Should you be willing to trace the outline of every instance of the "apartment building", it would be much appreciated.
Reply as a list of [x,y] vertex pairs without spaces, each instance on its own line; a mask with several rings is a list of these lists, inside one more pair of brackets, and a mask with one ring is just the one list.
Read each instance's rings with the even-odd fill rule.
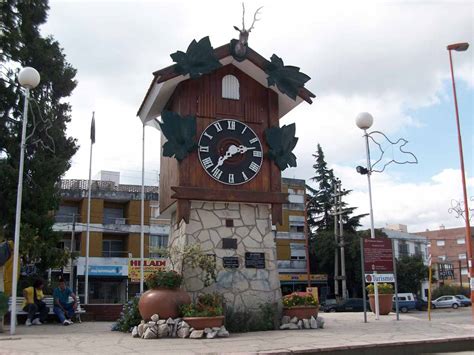
[[[283,206],[283,224],[275,226],[275,233],[277,253],[277,259],[281,285],[283,294],[285,295],[295,291],[304,291],[308,284],[306,248],[306,237],[304,231],[305,219],[304,215],[305,203],[305,180],[298,179],[282,178],[282,192],[288,193],[289,203]],[[310,279],[311,285],[319,288],[324,293],[327,288],[327,275],[323,274],[311,274]]]
[[[124,303],[128,297],[139,292],[139,283],[129,278],[128,271],[129,258],[140,258],[141,206],[141,185],[121,185],[119,172],[101,172],[97,180],[92,181],[91,196],[89,264],[89,304],[111,304]],[[80,253],[74,264],[75,289],[83,301],[84,294],[84,277],[85,271],[88,180],[61,180],[61,200],[59,208],[55,213],[54,230],[63,233],[62,243],[64,247]],[[158,220],[158,186],[145,186],[145,194],[144,233],[145,257],[153,257],[157,247],[166,247],[168,243],[169,227],[167,221]],[[71,270],[70,266],[61,271],[68,280]],[[74,244],[71,249],[72,239]]]
[[[428,238],[429,244],[429,252],[432,256],[432,262],[434,266],[435,276],[439,284],[450,284],[461,285],[468,287],[469,283],[467,261],[467,249],[465,238],[465,227],[447,229],[442,225],[436,230],[427,230],[426,231],[414,233]],[[444,269],[451,272],[446,272],[444,280],[438,273],[438,269]],[[474,235],[474,230],[472,229],[471,239]],[[442,267],[437,266],[442,264]]]

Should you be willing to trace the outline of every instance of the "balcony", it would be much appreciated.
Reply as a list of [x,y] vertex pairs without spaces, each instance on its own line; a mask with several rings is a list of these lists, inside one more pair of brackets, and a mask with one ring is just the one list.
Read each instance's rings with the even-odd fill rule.
[[300,232],[277,232],[276,235],[276,239],[284,239],[301,240],[305,240],[305,234]]
[[280,272],[294,273],[299,272],[306,272],[306,264],[307,266],[306,260],[277,260],[277,265],[279,273]]

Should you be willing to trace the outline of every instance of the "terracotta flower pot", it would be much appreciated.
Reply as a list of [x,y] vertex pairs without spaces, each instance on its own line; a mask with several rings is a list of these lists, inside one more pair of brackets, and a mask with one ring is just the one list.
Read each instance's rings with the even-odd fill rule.
[[299,319],[308,319],[312,317],[317,318],[319,307],[320,306],[296,306],[298,307],[284,308],[283,309],[283,315],[286,316],[292,317],[296,317]]
[[200,330],[207,328],[220,327],[223,325],[224,320],[224,316],[216,316],[212,317],[183,317],[183,320],[189,324],[189,325],[195,329]]
[[153,314],[158,314],[160,318],[175,318],[179,316],[179,306],[183,304],[191,304],[191,299],[188,293],[180,288],[176,289],[158,288],[147,290],[141,297],[138,304],[140,314],[145,321],[150,320]]
[[[387,315],[392,311],[393,303],[393,295],[391,294],[379,294],[379,314],[382,315]],[[370,306],[372,312],[375,313],[375,295],[373,294],[369,294],[369,298]]]

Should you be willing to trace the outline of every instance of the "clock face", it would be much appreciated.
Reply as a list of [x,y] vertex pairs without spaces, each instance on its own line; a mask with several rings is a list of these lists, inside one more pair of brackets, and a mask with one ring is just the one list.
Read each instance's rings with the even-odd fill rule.
[[230,185],[237,185],[245,183],[249,181],[256,176],[261,167],[263,159],[262,145],[258,137],[252,129],[242,122],[230,119],[223,119],[214,122],[207,127],[203,132],[200,138],[198,152],[200,162],[207,173],[216,180],[222,183]]

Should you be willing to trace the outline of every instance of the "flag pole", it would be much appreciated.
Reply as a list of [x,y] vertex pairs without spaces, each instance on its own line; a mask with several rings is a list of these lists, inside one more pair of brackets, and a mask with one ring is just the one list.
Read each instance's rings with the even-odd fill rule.
[[141,218],[140,241],[140,294],[143,294],[144,290],[144,197],[145,199],[144,192],[144,184],[145,162],[145,124],[143,124],[142,133],[142,170],[141,193]]
[[87,214],[86,237],[86,249],[85,272],[85,295],[84,299],[86,304],[88,304],[89,298],[89,260],[90,238],[90,221],[91,199],[91,175],[92,159],[93,145],[95,142],[95,112],[93,112],[91,124],[91,132],[90,136],[91,140],[90,151],[89,177],[88,184],[88,195]]

